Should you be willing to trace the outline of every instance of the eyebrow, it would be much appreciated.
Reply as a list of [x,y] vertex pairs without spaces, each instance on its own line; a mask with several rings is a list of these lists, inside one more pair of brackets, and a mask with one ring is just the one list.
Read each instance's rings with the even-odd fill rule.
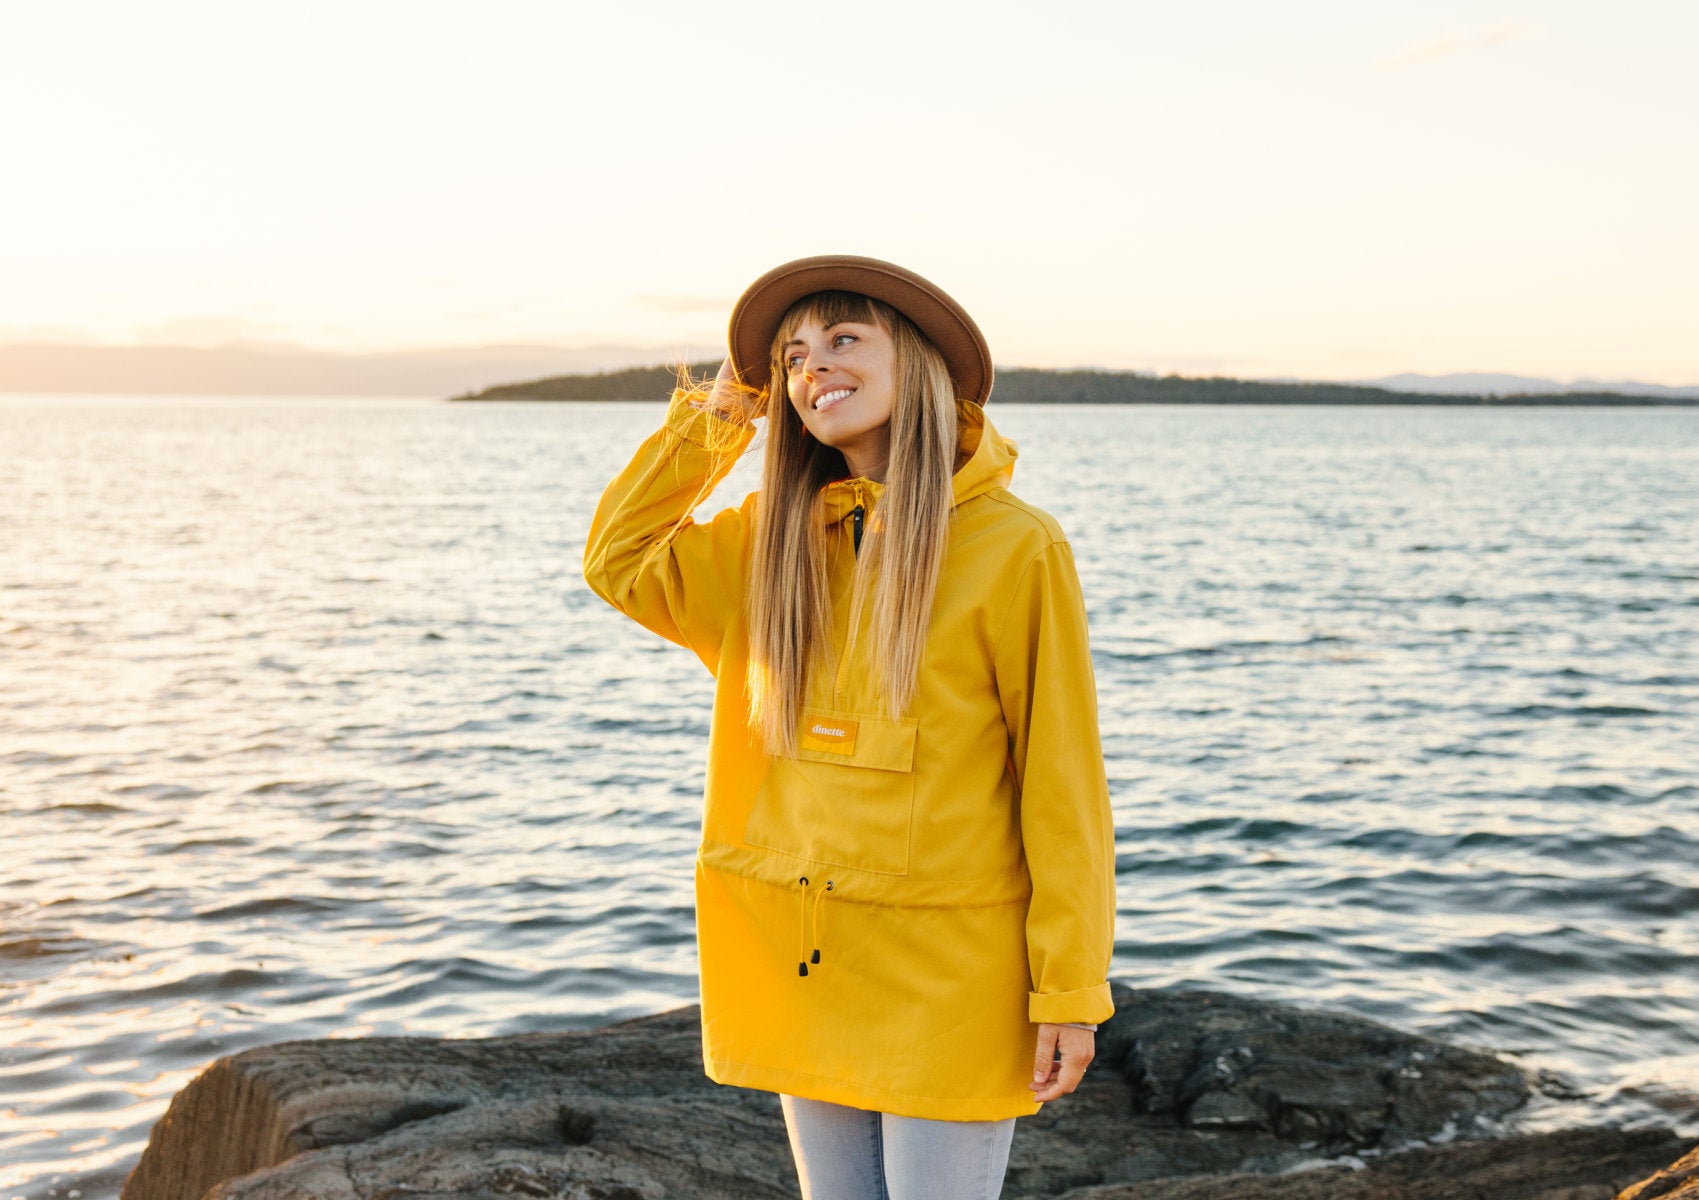
[[[828,332],[842,325],[849,324],[858,324],[862,323],[848,320],[841,320],[825,326],[822,332]],[[799,338],[794,338],[785,343],[780,349],[787,350],[792,346],[806,344]]]

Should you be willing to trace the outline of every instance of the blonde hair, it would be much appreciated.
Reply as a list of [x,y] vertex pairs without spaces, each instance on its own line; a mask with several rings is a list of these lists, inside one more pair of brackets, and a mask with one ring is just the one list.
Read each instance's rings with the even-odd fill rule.
[[763,485],[747,587],[750,654],[748,685],[751,723],[773,754],[793,755],[810,674],[828,663],[832,611],[828,572],[829,547],[822,509],[822,487],[849,472],[843,455],[808,435],[789,398],[782,347],[809,318],[827,326],[844,321],[877,324],[892,337],[894,399],[889,463],[882,502],[868,523],[856,564],[845,653],[856,653],[855,636],[870,605],[870,657],[876,692],[890,717],[904,715],[915,693],[938,576],[945,553],[953,504],[951,485],[958,436],[954,390],[944,358],[914,325],[893,307],[855,292],[827,291],[803,298],[786,313],[771,346]]

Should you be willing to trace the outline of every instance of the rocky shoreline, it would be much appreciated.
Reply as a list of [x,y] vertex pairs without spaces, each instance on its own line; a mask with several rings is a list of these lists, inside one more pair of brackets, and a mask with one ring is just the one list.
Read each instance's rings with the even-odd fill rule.
[[[1099,1030],[1098,1054],[1077,1092],[1018,1122],[1003,1196],[1036,1200],[1608,1200],[1699,1199],[1699,1149],[1651,1179],[1690,1148],[1670,1130],[1582,1129],[1535,1135],[1503,1135],[1504,1123],[1532,1094],[1524,1072],[1502,1060],[1353,1017],[1200,991],[1142,990],[1116,985],[1116,1015]],[[175,1098],[123,1189],[123,1200],[489,1200],[515,1196],[584,1200],[795,1198],[798,1193],[776,1095],[715,1085],[701,1073],[699,1010],[694,1006],[581,1032],[470,1040],[382,1038],[286,1042],[215,1061]]]

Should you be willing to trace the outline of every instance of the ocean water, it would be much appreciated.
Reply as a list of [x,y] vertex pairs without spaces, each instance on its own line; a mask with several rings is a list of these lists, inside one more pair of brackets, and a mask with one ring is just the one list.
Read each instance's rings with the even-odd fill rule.
[[[383,1033],[462,1037],[580,1028],[695,1001],[691,883],[710,689],[700,665],[602,606],[578,575],[584,528],[602,485],[661,416],[659,405],[0,396],[0,1197],[112,1197],[172,1095],[215,1058],[270,1041]],[[1528,1125],[1699,1121],[1699,410],[1265,407],[997,408],[992,418],[1023,447],[1014,490],[1058,515],[1073,541],[1090,613],[1118,840],[1117,978],[1145,986],[1199,986],[1345,1010],[1503,1053],[1549,1074]],[[754,486],[742,467],[714,504]]]

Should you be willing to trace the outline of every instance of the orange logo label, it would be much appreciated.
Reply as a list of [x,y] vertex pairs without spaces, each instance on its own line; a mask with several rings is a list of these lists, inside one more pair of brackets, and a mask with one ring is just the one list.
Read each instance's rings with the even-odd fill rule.
[[853,753],[858,729],[858,722],[836,717],[807,717],[804,722],[802,745],[811,750],[848,754]]

